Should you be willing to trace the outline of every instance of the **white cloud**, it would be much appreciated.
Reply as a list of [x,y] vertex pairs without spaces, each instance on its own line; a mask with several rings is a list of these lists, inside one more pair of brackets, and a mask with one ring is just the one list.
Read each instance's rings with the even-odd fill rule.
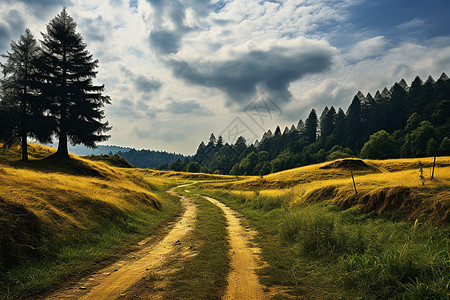
[[378,36],[356,43],[358,44],[354,45],[349,54],[350,59],[360,60],[381,55],[384,53],[388,44],[384,36]]
[[[109,143],[188,153],[195,151],[200,141],[207,138],[211,132],[218,134],[237,116],[245,118],[236,105],[240,96],[244,103],[250,101],[258,88],[292,99],[280,105],[284,113],[281,117],[268,123],[273,130],[277,124],[284,126],[306,117],[313,106],[319,111],[326,105],[347,106],[358,90],[371,93],[402,78],[411,81],[416,74],[425,78],[430,72],[434,77],[450,68],[450,41],[446,38],[410,42],[390,41],[387,33],[366,34],[369,30],[352,29],[350,40],[358,39],[358,43],[348,43],[344,49],[337,49],[330,39],[338,28],[353,28],[347,23],[348,7],[361,0],[324,1],[320,0],[295,0],[277,1],[231,0],[225,2],[214,0],[137,0],[130,6],[130,1],[73,0],[67,3],[67,10],[78,23],[78,29],[87,41],[87,48],[100,62],[96,82],[105,84],[105,93],[112,97],[112,105],[106,108],[106,118],[113,127]],[[7,17],[17,12],[16,22],[22,18],[38,39],[49,20],[61,11],[62,3],[56,0],[44,1],[48,6],[38,14],[32,0],[0,0],[0,48],[6,49],[11,39],[17,39],[24,29],[13,30],[19,26]],[[418,17],[393,28],[398,31],[419,29],[426,24]],[[174,66],[166,62],[187,63],[191,74],[175,72]],[[311,58],[311,54],[322,54],[316,64]]]

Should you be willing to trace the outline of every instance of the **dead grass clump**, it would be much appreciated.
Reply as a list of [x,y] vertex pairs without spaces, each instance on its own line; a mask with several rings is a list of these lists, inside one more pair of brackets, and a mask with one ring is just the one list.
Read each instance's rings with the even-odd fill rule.
[[365,170],[370,169],[372,168],[363,161],[359,159],[344,159],[340,160],[337,160],[333,162],[320,167],[318,168],[321,169],[327,169],[340,168],[352,170]]
[[358,204],[364,207],[365,211],[375,211],[379,214],[385,211],[390,211],[388,212],[403,210],[407,210],[407,207],[411,199],[411,188],[402,186],[396,186],[392,187],[389,187],[377,189],[368,193],[369,194],[362,195],[362,197],[358,199]]
[[338,188],[334,186],[324,186],[326,187],[319,188],[312,191],[305,196],[306,202],[311,203],[317,203],[325,200],[329,200],[335,198],[337,194],[338,190]]
[[[450,190],[444,190],[437,191],[432,188],[417,188],[402,186],[393,186],[389,187],[384,187],[358,193],[357,197],[350,188],[342,187],[334,191],[334,199],[331,195],[320,199],[321,193],[326,195],[329,189],[326,188],[319,189],[309,194],[307,200],[309,202],[316,202],[329,199],[331,203],[346,209],[357,207],[364,212],[375,212],[379,215],[385,214],[398,219],[426,221],[441,224],[448,224],[450,220]],[[317,199],[311,197],[315,195]]]
[[41,228],[37,217],[29,210],[21,204],[5,202],[1,197],[0,200],[0,269],[8,268],[20,262],[25,257],[32,257],[37,255],[37,249],[42,243],[42,237]]

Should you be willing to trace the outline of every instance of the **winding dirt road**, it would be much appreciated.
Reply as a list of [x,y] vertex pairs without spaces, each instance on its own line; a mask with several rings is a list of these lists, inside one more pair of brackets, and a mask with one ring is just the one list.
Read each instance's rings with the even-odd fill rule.
[[[185,241],[189,241],[193,232],[197,214],[197,206],[191,198],[183,196],[175,192],[175,188],[190,185],[186,184],[171,189],[168,193],[178,196],[184,209],[184,213],[176,222],[164,237],[157,240],[148,238],[139,243],[140,250],[129,254],[119,261],[82,279],[76,283],[40,299],[93,299],[97,300],[106,299],[164,299],[164,286],[167,282],[168,275],[182,267],[183,262],[196,254]],[[232,269],[228,276],[228,285],[223,299],[248,300],[266,299],[268,296],[259,282],[255,271],[262,263],[259,257],[260,249],[250,246],[249,242],[254,236],[255,232],[241,225],[238,214],[222,203],[210,197],[203,197],[223,210],[227,221],[227,227],[230,246],[231,265]],[[155,281],[160,285],[155,288]],[[153,285],[149,288],[150,280]]]
[[228,226],[227,228],[230,242],[231,264],[232,270],[227,277],[228,284],[225,295],[223,299],[244,300],[265,299],[269,297],[265,295],[263,286],[259,282],[258,278],[255,272],[259,267],[258,265],[260,249],[256,247],[250,247],[249,242],[256,233],[253,231],[241,225],[238,214],[230,208],[217,200],[209,197],[203,197],[215,205],[222,209],[227,220]]
[[189,248],[181,244],[185,237],[193,230],[196,217],[197,207],[190,198],[182,196],[174,192],[174,188],[169,191],[172,195],[177,195],[180,199],[181,203],[185,210],[182,216],[170,231],[159,243],[146,245],[147,241],[145,240],[140,243],[143,248],[136,252],[129,254],[126,258],[107,267],[83,279],[73,286],[55,293],[44,298],[47,299],[93,299],[97,300],[106,299],[115,299],[123,295],[132,286],[147,275],[157,272],[159,268],[165,264],[175,260],[179,257],[181,251],[188,255]]

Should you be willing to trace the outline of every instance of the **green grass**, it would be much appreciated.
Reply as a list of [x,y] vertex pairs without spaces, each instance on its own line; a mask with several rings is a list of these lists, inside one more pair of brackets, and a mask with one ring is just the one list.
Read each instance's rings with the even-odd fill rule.
[[186,262],[181,270],[174,274],[170,288],[169,299],[220,299],[224,294],[227,283],[227,275],[230,269],[229,263],[227,235],[226,228],[226,220],[221,209],[201,197],[192,195],[190,192],[187,196],[195,197],[198,208],[197,220],[193,239],[195,243],[193,250],[199,253],[191,260]]
[[95,227],[85,231],[81,231],[75,235],[66,236],[62,239],[47,241],[45,248],[39,250],[39,258],[30,259],[15,267],[9,269],[5,272],[0,272],[0,299],[17,299],[41,293],[48,290],[63,280],[75,275],[83,275],[93,271],[100,266],[102,261],[114,259],[133,249],[130,245],[132,245],[152,233],[157,233],[159,227],[175,218],[179,212],[179,204],[177,198],[164,193],[159,194],[167,199],[159,211],[150,208],[132,212],[131,211],[114,219],[103,221]]
[[342,210],[334,206],[327,206],[319,204],[297,207],[287,207],[289,196],[283,201],[278,197],[262,196],[255,193],[251,198],[226,192],[206,192],[237,210],[251,221],[261,234],[257,242],[262,249],[263,258],[270,264],[260,274],[263,282],[267,285],[284,285],[292,288],[292,294],[301,295],[312,298],[359,297],[370,299],[448,299],[450,278],[449,233],[448,227],[437,227],[427,224],[413,224],[383,219],[373,214],[363,214],[357,209]]

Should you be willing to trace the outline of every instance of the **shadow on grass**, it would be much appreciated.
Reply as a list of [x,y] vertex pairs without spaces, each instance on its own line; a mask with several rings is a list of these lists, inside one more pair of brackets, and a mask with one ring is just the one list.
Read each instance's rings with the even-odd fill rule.
[[57,172],[71,175],[95,177],[105,179],[105,176],[103,175],[97,170],[87,162],[71,157],[67,158],[63,158],[55,156],[50,156],[43,159],[36,160],[22,161],[9,161],[5,163],[8,165],[17,168],[26,169],[43,172],[49,173],[53,173]]

